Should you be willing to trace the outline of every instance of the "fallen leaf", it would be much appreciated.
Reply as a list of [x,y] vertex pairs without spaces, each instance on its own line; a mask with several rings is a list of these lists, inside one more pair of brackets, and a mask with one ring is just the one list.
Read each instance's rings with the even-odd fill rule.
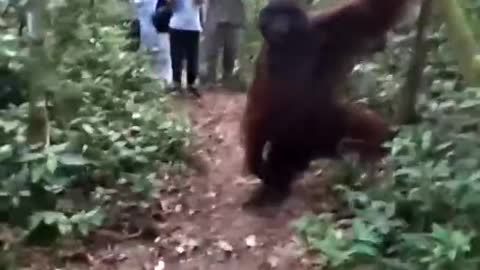
[[257,244],[256,240],[256,236],[254,235],[249,235],[249,236],[245,238],[245,242],[247,246],[251,248],[256,246]]
[[165,268],[165,262],[161,260],[160,259],[154,269],[155,270],[164,270]]
[[213,192],[209,192],[207,195],[208,198],[215,198],[217,195],[217,193],[216,193],[212,191]]
[[184,254],[185,252],[185,248],[182,246],[177,246],[176,249],[177,253],[180,254]]
[[187,239],[183,244],[184,248],[185,246],[189,252],[191,252],[195,250],[200,247],[200,244],[198,240],[194,239]]
[[228,252],[233,252],[233,248],[232,245],[225,241],[222,240],[217,243],[217,244],[223,251]]
[[275,256],[269,256],[268,260],[267,260],[269,265],[270,265],[271,268],[276,268],[278,266],[279,262],[279,258]]

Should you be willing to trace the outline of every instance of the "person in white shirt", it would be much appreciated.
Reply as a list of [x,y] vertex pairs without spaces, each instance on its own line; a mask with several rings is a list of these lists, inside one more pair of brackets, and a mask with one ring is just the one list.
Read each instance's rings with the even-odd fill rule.
[[167,0],[170,2],[172,9],[172,16],[169,23],[170,33],[170,47],[173,75],[172,77],[174,85],[173,90],[179,90],[181,86],[181,81],[183,68],[182,65],[183,60],[186,60],[187,64],[187,90],[196,96],[200,96],[198,90],[195,86],[195,83],[197,79],[199,66],[199,50],[200,34],[202,30],[201,17],[201,6],[204,0]]

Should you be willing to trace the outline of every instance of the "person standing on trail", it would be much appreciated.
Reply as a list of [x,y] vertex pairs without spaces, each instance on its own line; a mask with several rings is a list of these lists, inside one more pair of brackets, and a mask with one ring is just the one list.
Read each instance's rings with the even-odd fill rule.
[[187,69],[187,90],[191,93],[198,97],[200,96],[198,90],[195,86],[198,74],[199,58],[199,50],[200,34],[202,30],[201,17],[201,7],[204,0],[167,0],[170,4],[172,8],[172,14],[169,25],[170,44],[173,75],[173,91],[177,91],[181,88],[182,70],[183,72],[182,62],[186,59]]
[[222,81],[227,82],[233,78],[233,73],[239,50],[241,36],[246,20],[245,8],[243,0],[209,0],[207,10],[205,28],[205,50],[204,54],[206,62],[206,69],[203,80],[208,84],[214,84],[217,80],[217,64],[220,50],[223,50],[222,65],[223,68]]
[[140,27],[140,47],[149,54],[154,74],[157,78],[165,81],[169,83],[172,77],[171,72],[172,74],[170,59],[170,51],[168,40],[168,34],[158,34],[152,22],[151,18],[158,4],[156,0],[130,0],[135,8],[137,17]]

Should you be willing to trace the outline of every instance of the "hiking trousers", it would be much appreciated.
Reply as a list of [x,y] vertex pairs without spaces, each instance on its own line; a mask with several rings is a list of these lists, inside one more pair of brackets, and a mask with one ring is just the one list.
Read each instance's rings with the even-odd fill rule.
[[213,82],[217,80],[217,67],[218,59],[220,55],[220,51],[223,51],[222,60],[222,66],[223,70],[222,78],[227,79],[232,77],[239,50],[242,28],[236,25],[227,23],[218,23],[211,29],[207,29],[205,37],[205,45],[206,77],[207,81]]

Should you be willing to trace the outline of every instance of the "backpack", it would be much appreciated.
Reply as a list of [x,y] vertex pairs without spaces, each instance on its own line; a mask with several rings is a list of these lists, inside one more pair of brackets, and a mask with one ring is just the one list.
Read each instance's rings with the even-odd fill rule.
[[169,31],[169,23],[172,15],[172,11],[171,7],[167,2],[166,0],[158,0],[156,6],[155,11],[152,16],[152,23],[158,33],[167,32]]

